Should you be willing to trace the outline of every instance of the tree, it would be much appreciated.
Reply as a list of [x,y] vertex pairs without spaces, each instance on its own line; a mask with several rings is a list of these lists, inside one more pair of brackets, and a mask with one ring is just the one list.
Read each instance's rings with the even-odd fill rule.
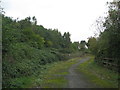
[[82,40],[80,43],[80,50],[84,51],[86,48],[86,41]]
[[[100,34],[97,41],[97,49],[98,47],[96,55],[96,60],[100,58],[107,58],[105,57],[110,58],[120,58],[120,44],[119,46],[120,42],[120,1],[115,1],[108,3],[109,4],[109,8],[107,17],[105,17],[105,22],[103,22],[104,31],[100,33]],[[117,60],[119,59],[114,59]],[[114,61],[117,62],[119,61]]]
[[97,52],[97,41],[95,37],[90,37],[87,44],[88,48],[91,52],[91,53],[95,55]]
[[36,25],[37,24],[37,20],[35,16],[32,17],[33,23],[34,24]]
[[78,42],[73,42],[72,44],[71,42],[71,47],[69,48],[71,48],[73,52],[79,51],[80,49],[80,43]]
[[67,33],[65,32],[63,36],[64,42],[64,48],[69,48],[71,43],[70,37],[70,33],[68,31]]

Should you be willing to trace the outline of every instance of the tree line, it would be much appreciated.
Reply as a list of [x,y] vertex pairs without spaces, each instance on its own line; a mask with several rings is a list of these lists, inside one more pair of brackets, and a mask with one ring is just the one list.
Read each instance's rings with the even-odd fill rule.
[[104,18],[105,21],[102,21],[98,23],[99,24],[97,25],[102,24],[100,28],[100,33],[98,37],[90,37],[88,41],[88,45],[89,49],[91,52],[91,53],[95,55],[95,60],[99,63],[97,64],[101,64],[103,58],[109,58],[115,60],[110,63],[114,63],[117,64],[118,68],[117,66],[118,70],[120,66],[120,60],[119,62],[120,56],[120,1],[112,1],[114,2],[110,2],[108,3],[109,9],[107,13],[108,13],[107,17]]
[[[17,78],[26,77],[32,75],[36,75],[41,73],[40,69],[42,70],[46,64],[63,60],[67,60],[69,58],[73,56],[71,55],[78,53],[78,57],[81,54],[90,53],[95,55],[95,61],[97,61],[99,65],[102,58],[111,58],[115,59],[114,62],[117,62],[119,65],[120,51],[120,3],[119,1],[115,1],[107,4],[109,4],[109,9],[107,17],[105,17],[105,22],[101,22],[102,24],[101,30],[100,33],[98,37],[90,37],[88,41],[89,42],[84,41],[84,40],[80,42],[71,42],[70,33],[66,31],[63,35],[57,30],[59,29],[47,29],[42,26],[37,24],[37,20],[35,16],[31,17],[25,17],[27,18],[21,20],[13,19],[10,17],[6,16],[2,13],[2,60],[3,58],[2,67],[3,65],[2,70],[3,82],[2,80],[3,87],[20,87],[20,84],[16,82],[13,81],[17,79]],[[102,28],[104,28],[103,32]],[[87,46],[88,48],[85,47]]]
[[42,67],[48,63],[51,63],[56,61],[67,60],[69,57],[70,59],[70,54],[73,53],[78,52],[78,53],[83,51],[84,53],[88,51],[87,50],[85,47],[86,42],[84,41],[78,42],[74,42],[72,43],[70,38],[70,34],[69,32],[65,32],[63,35],[56,29],[47,29],[45,28],[41,25],[37,25],[37,20],[35,16],[33,17],[26,17],[26,18],[22,20],[12,19],[11,17],[5,16],[3,13],[2,16],[2,36],[3,34],[2,41],[2,45],[3,45],[2,49],[2,53],[3,63],[2,62],[3,68],[3,87],[19,87],[19,84],[12,83],[12,80],[22,77],[27,76],[34,74],[40,74],[40,67],[42,70]]

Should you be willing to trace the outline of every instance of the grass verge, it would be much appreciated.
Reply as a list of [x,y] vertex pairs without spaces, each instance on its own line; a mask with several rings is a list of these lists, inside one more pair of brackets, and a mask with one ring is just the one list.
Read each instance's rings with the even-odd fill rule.
[[81,58],[73,58],[75,59],[71,59],[67,61],[61,61],[50,64],[45,65],[45,67],[46,69],[40,72],[43,72],[35,78],[37,79],[34,80],[34,85],[33,83],[32,87],[45,88],[63,88],[67,87],[68,79],[67,81],[65,77],[68,73],[68,70],[70,67],[72,65],[78,62],[76,61]]
[[101,87],[102,88],[118,88],[118,73],[116,73],[101,66],[97,65],[94,61],[94,56],[89,56],[91,57],[90,60],[87,61],[79,65],[76,69],[76,70],[78,73],[81,72],[86,76],[86,78],[90,80],[91,82],[96,84],[96,85]]
[[17,87],[22,88],[62,88],[67,87],[68,81],[65,76],[69,74],[68,71],[68,70],[71,66],[72,65],[76,63],[77,63],[77,61],[81,58],[79,57],[80,58],[75,58],[65,61],[60,61],[51,63],[41,66],[41,67],[38,71],[38,69],[33,73],[34,74],[26,77],[22,77],[13,79],[10,80],[11,86],[11,88],[17,88],[15,87],[19,88]]

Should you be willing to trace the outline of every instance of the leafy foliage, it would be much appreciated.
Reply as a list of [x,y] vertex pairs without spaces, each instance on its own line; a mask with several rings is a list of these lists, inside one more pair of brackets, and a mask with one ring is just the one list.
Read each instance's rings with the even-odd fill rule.
[[90,37],[88,41],[87,45],[92,54],[96,54],[97,50],[97,42],[96,38],[92,37]]
[[100,33],[99,37],[97,38],[91,37],[93,38],[89,38],[88,43],[89,51],[90,49],[92,53],[96,56],[95,59],[97,61],[99,61],[104,58],[110,58],[114,59],[114,63],[117,62],[118,62],[118,67],[119,67],[120,49],[120,44],[119,46],[120,42],[120,10],[119,12],[120,8],[120,1],[115,1],[108,3],[109,4],[109,8],[108,15],[109,16],[105,17],[105,22],[101,23],[104,25],[101,28],[101,29],[104,28],[104,31]]
[[[34,17],[28,17],[20,21],[11,19],[11,18],[4,15],[2,15],[2,19],[3,23],[2,22],[3,27],[2,30],[3,36],[2,40],[3,48],[2,46],[3,58],[3,63],[2,61],[3,67],[3,87],[20,87],[20,82],[16,82],[16,84],[15,85],[15,81],[22,77],[32,76],[30,75],[41,73],[39,70],[43,68],[42,67],[48,63],[50,63],[61,60],[65,60],[71,57],[69,55],[73,50],[69,32],[65,32],[63,36],[57,29],[51,30],[53,29],[47,29],[45,28],[41,25],[37,25],[37,20],[34,15]],[[74,52],[78,50],[76,49],[74,49]]]

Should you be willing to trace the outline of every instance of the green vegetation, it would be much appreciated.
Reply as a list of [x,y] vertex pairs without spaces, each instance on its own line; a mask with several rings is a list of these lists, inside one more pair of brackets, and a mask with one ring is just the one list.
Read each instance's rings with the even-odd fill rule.
[[[71,66],[72,65],[78,62],[79,59],[83,59],[82,58],[76,58],[65,61],[60,61],[47,64],[43,66],[40,69],[36,70],[40,72],[36,72],[32,75],[25,77],[16,78],[11,80],[10,83],[11,83],[13,87],[28,88],[66,88],[68,84],[68,79],[67,81],[66,77],[69,73],[68,70]],[[90,55],[88,56],[89,55],[83,57],[91,57],[91,59],[90,60],[85,62],[81,64],[76,68],[76,72],[79,73],[79,72],[83,74],[87,79],[91,81],[91,83],[95,83],[98,86],[102,88],[117,88],[118,86],[118,74],[112,71],[102,67],[98,65],[94,62],[94,57]]]
[[91,81],[91,82],[96,84],[96,85],[101,87],[102,88],[118,88],[118,73],[116,73],[112,71],[102,67],[102,66],[97,65],[94,61],[94,56],[91,56],[91,59],[79,65],[76,69],[76,70],[78,73],[81,72],[85,75],[87,79]]
[[[115,0],[115,1],[108,3],[109,7],[108,14],[105,18],[104,16],[104,20],[98,20],[97,23],[99,29],[99,33],[100,32],[98,37],[90,37],[87,44],[89,49],[91,52],[91,53],[95,55],[95,59],[98,64],[102,64],[104,67],[104,65],[109,63],[113,66],[108,66],[108,68],[111,67],[109,68],[113,67],[112,69],[117,71],[120,72],[120,70],[118,69],[120,66],[120,60],[119,62],[120,56],[120,28],[120,11],[119,13],[120,7],[120,1]],[[108,59],[105,61],[103,61],[105,57],[106,58]]]
[[73,58],[75,59],[71,59],[67,61],[60,61],[47,64],[38,69],[37,72],[33,72],[35,73],[31,75],[26,77],[14,78],[16,79],[11,79],[10,82],[7,83],[10,83],[12,85],[11,88],[19,87],[20,88],[38,88],[36,87],[40,88],[38,87],[43,88],[60,88],[67,87],[68,80],[66,80],[65,75],[69,74],[68,71],[69,67],[77,62],[78,59],[81,59],[79,58]]
[[[104,58],[109,58],[114,59],[114,62],[110,62],[110,63],[114,64],[118,63],[117,68],[119,68],[120,66],[119,60],[120,56],[120,22],[120,17],[119,13],[120,5],[120,1],[116,1],[109,3],[109,8],[108,15],[109,16],[105,17],[105,22],[102,22],[102,25],[99,37],[90,37],[87,43],[86,41],[74,42],[72,44],[70,37],[70,33],[66,31],[63,35],[56,29],[47,29],[45,28],[41,25],[37,25],[37,20],[35,16],[31,17],[26,17],[25,19],[21,20],[13,19],[9,17],[2,14],[2,48],[2,79],[3,77],[2,84],[3,88],[7,88],[30,87],[38,86],[43,87],[65,87],[66,80],[63,76],[69,73],[67,71],[70,66],[76,62],[76,59],[74,60],[65,61],[67,60],[74,57],[78,57],[83,55],[87,53],[91,53],[95,55],[95,61],[97,62],[94,62],[93,58],[89,61],[86,62],[82,64],[78,67],[78,71],[84,72],[91,80],[93,82],[101,86],[102,87],[117,87],[117,78],[118,80],[117,74],[111,71],[100,66],[97,66],[101,63],[99,61]],[[55,74],[61,75],[59,76],[61,77],[55,76],[51,76]],[[86,46],[87,44],[88,48],[87,50]],[[102,31],[103,27],[105,29]],[[100,22],[97,24],[101,24]]]
[[75,64],[79,58],[74,58],[76,59],[71,59],[67,61],[63,61],[55,63],[50,65],[50,68],[45,69],[47,70],[41,75],[43,75],[42,82],[35,83],[37,84],[34,86],[39,86],[43,88],[62,88],[67,87],[67,85],[68,81],[65,77],[68,73],[69,75],[68,70],[72,64]]
[[[56,61],[66,60],[76,56],[76,57],[82,55],[82,49],[80,52],[79,48],[73,48],[73,44],[71,41],[69,32],[66,32],[62,35],[57,29],[51,30],[53,29],[47,29],[40,25],[37,25],[37,21],[35,17],[34,16],[31,20],[31,17],[28,17],[24,19],[19,21],[11,19],[11,18],[6,16],[2,14],[2,26],[3,24],[2,31],[3,35],[2,40],[2,46],[3,44],[2,51],[2,56],[3,60],[2,64],[3,66],[2,70],[3,76],[3,83],[2,81],[3,87],[21,87],[21,84],[15,80],[18,80],[23,77],[28,77],[32,75],[37,73],[40,74],[40,68],[41,70],[43,66],[49,63],[58,62]],[[75,47],[77,47],[77,44],[74,44]],[[12,81],[16,81],[16,83],[14,82]],[[74,54],[77,53],[76,55]]]

